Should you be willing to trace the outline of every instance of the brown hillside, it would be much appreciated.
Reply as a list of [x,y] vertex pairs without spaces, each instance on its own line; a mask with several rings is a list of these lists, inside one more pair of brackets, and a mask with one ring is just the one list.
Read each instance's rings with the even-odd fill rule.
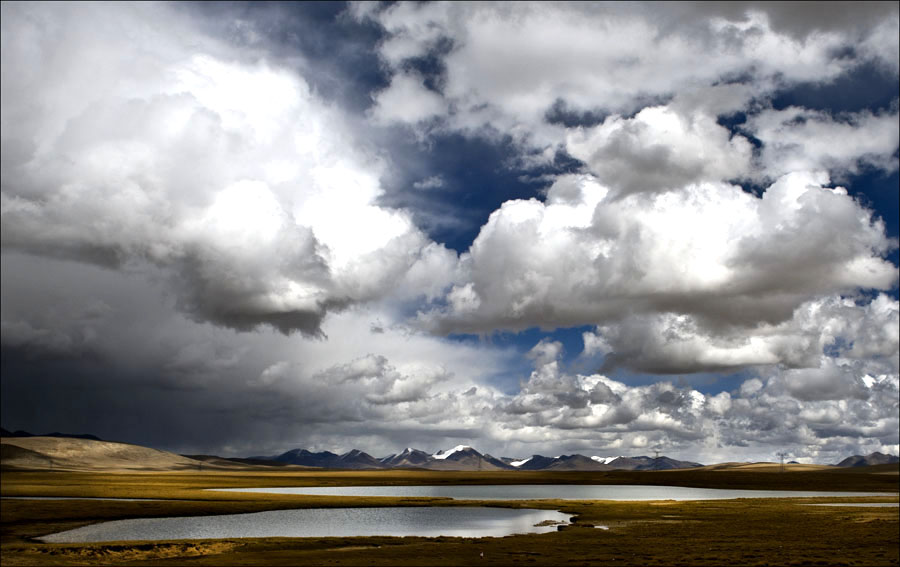
[[[0,440],[2,448],[2,466],[4,470],[56,470],[79,471],[161,471],[198,470],[199,462],[173,453],[130,444],[82,439],[50,437],[27,437],[21,438],[5,437]],[[238,463],[233,468],[243,468]],[[202,463],[203,468],[210,465]]]

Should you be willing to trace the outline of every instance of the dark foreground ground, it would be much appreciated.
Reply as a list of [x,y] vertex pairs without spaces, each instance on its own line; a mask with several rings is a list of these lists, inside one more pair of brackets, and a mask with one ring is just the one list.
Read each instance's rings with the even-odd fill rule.
[[[775,565],[900,565],[900,525],[897,508],[856,508],[803,506],[822,499],[765,499],[693,502],[552,501],[508,503],[461,502],[442,499],[347,498],[203,492],[202,488],[220,487],[361,484],[584,484],[642,484],[771,489],[885,491],[885,497],[840,499],[847,502],[898,502],[897,465],[856,470],[794,472],[696,471],[630,472],[496,472],[490,473],[421,471],[101,474],[64,472],[2,472],[2,495],[167,498],[164,502],[2,501],[0,555],[3,565],[157,565]],[[556,533],[477,539],[447,538],[280,538],[86,544],[44,544],[32,538],[100,521],[123,518],[200,515],[311,507],[463,504],[558,509],[577,517],[574,525]]]

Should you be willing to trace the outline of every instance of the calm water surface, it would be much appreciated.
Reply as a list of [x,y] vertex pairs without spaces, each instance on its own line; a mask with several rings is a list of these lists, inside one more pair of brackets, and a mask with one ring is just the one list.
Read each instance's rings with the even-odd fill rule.
[[542,533],[556,531],[556,525],[542,526],[534,525],[546,521],[567,523],[571,516],[555,511],[523,509],[439,507],[385,507],[381,508],[348,508],[284,510],[245,514],[172,518],[154,518],[121,520],[91,525],[43,537],[44,542],[61,543],[114,541],[262,537],[352,537],[356,536],[497,537],[522,533]]
[[884,496],[884,493],[855,492],[739,490],[661,486],[631,485],[449,485],[445,486],[365,486],[343,487],[290,487],[215,489],[228,491],[309,495],[350,496],[419,497],[444,497],[456,499],[489,500],[527,500],[540,499],[637,501],[646,500],[708,500],[746,498],[811,497],[838,497]]

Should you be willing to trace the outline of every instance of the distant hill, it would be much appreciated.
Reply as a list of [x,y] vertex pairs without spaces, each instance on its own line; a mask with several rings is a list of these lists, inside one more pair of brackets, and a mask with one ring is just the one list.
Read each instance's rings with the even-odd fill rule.
[[866,456],[856,455],[848,457],[836,464],[837,467],[860,467],[876,465],[892,464],[900,462],[898,456],[883,454],[879,452],[874,452]]
[[266,459],[230,458],[219,457],[214,455],[194,454],[185,454],[180,456],[202,463],[197,467],[202,470],[203,465],[209,468],[236,469],[235,470],[245,469],[249,467],[283,467],[298,466],[282,462]]
[[840,470],[831,465],[792,463],[786,463],[782,465],[778,462],[725,462],[704,466],[703,470],[720,471],[737,471],[754,472],[779,473],[783,471],[792,472],[804,471],[808,472],[817,471]]
[[270,457],[252,457],[255,459],[269,459],[285,463],[306,466],[324,468],[330,468],[339,456],[327,451],[315,453],[304,449],[294,449],[276,456]]
[[102,441],[102,439],[92,434],[76,434],[56,432],[41,434],[33,434],[22,430],[18,430],[11,432],[4,428],[0,428],[0,436],[5,437],[21,438],[34,437],[51,437],[66,438],[85,439],[98,441]]
[[654,458],[646,457],[637,457],[644,461],[633,470],[670,470],[702,467],[703,465],[699,463],[687,461],[682,461],[663,456]]
[[2,439],[2,452],[0,464],[4,470],[18,469],[43,470],[104,471],[149,471],[190,470],[210,466],[183,456],[168,452],[135,445],[79,438],[38,436],[22,437],[4,437]]
[[[272,459],[256,458],[227,458],[227,460],[243,464],[261,466],[271,466],[280,467],[289,466],[289,464],[284,462],[276,461]],[[194,458],[194,457],[188,455],[189,457]]]
[[370,455],[362,451],[354,449],[339,456],[337,463],[337,468],[342,468],[362,470],[369,469],[381,469],[385,467],[381,462]]
[[578,471],[593,470],[604,471],[613,470],[613,467],[580,454],[575,454],[571,455],[563,455],[554,459],[541,468],[537,468],[536,464],[531,470],[567,470]]
[[699,467],[704,465],[694,462],[677,460],[662,456],[655,458],[645,456],[631,457],[620,456],[616,457],[600,457],[596,456],[588,457],[578,454],[573,454],[551,458],[538,455],[519,461],[506,461],[512,466],[519,470],[570,470],[585,471],[638,470],[669,470]]
[[310,467],[340,469],[348,469],[361,470],[386,468],[382,463],[367,453],[355,449],[341,455],[336,454],[329,451],[317,452],[311,452],[305,449],[294,449],[273,457],[254,457],[253,460],[268,459],[279,462]]

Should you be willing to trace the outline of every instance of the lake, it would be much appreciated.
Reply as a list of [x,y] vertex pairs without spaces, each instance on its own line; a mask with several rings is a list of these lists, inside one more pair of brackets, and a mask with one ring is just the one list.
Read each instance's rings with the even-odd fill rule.
[[100,523],[38,538],[49,543],[69,543],[115,541],[261,537],[352,537],[356,536],[485,537],[501,537],[514,534],[553,532],[557,530],[556,525],[535,526],[541,523],[551,522],[568,523],[570,516],[556,511],[473,507],[381,507],[377,508],[298,509],[211,516],[131,519]]
[[637,485],[460,485],[426,486],[411,486],[291,487],[212,489],[226,491],[307,495],[408,497],[437,497],[470,500],[533,500],[538,499],[634,501],[651,500],[709,500],[747,498],[838,497],[884,496],[884,493],[858,492],[744,490]]

